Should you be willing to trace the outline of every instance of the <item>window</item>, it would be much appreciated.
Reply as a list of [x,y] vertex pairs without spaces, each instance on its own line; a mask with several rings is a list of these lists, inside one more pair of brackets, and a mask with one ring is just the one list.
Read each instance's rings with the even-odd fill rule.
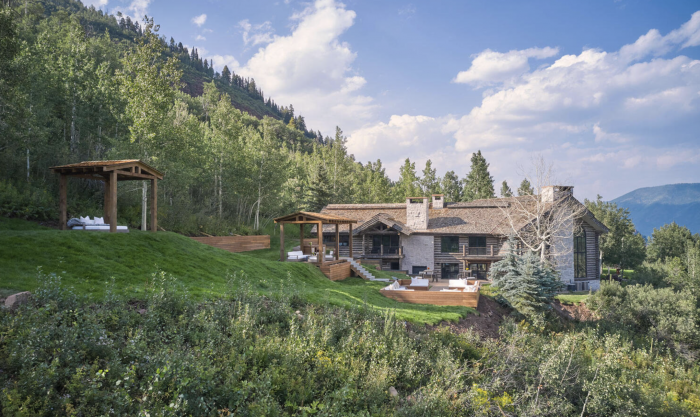
[[459,277],[460,267],[460,263],[446,263],[441,265],[441,279],[455,279]]
[[372,243],[371,254],[380,254],[383,246],[383,255],[394,255],[398,254],[399,246],[399,235],[372,235]]
[[472,248],[478,247],[480,248],[484,248],[487,246],[486,243],[486,237],[480,236],[470,236],[469,239],[469,247]]
[[323,243],[328,245],[329,244],[335,244],[335,235],[333,234],[324,234],[323,237]]
[[470,263],[469,266],[470,271],[472,271],[472,276],[475,277],[479,279],[486,279],[487,277],[488,265],[487,263]]
[[342,246],[349,246],[349,235],[347,234],[342,234],[344,235],[340,235],[340,240],[339,245]]
[[586,265],[587,261],[586,240],[586,235],[585,230],[582,230],[581,233],[574,235],[574,266],[575,278],[587,278],[587,270]]
[[390,265],[390,269],[393,270],[399,270],[400,266],[399,267],[399,262],[391,262]]
[[454,253],[459,252],[459,236],[442,236],[441,241],[441,253]]

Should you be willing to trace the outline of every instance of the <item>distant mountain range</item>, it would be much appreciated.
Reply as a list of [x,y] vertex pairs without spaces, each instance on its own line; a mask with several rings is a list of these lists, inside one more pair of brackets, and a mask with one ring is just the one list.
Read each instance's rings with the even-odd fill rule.
[[700,183],[685,183],[681,184],[674,184],[652,187],[640,188],[611,201],[629,210],[633,221],[639,232],[646,237],[651,236],[653,229],[675,221],[679,225],[687,227],[694,233],[700,233]]

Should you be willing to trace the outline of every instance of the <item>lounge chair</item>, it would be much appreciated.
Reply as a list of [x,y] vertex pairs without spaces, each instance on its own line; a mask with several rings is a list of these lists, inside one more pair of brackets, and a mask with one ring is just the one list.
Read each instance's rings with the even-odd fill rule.
[[304,255],[302,251],[292,251],[287,253],[287,259],[290,261],[304,261],[309,257],[308,255]]
[[400,286],[399,282],[396,281],[384,288],[385,290],[398,291],[414,291],[413,289],[405,288],[407,287]]
[[448,287],[451,289],[464,289],[468,285],[466,279],[450,279],[448,283]]
[[310,262],[314,263],[318,262],[318,258],[317,255],[311,255],[310,257],[309,255],[307,259],[309,263]]
[[325,260],[333,260],[335,259],[334,255],[334,251],[332,250],[328,253],[330,254],[325,255]]
[[413,278],[412,277],[410,285],[407,287],[410,289],[425,291],[429,290],[429,285],[430,281],[429,279]]
[[[110,232],[110,225],[104,223],[104,220],[101,216],[100,218],[96,217],[92,220],[88,215],[87,217],[73,218],[68,221],[68,226],[73,230],[95,231],[99,231]],[[127,226],[117,226],[117,232],[128,233],[129,231]]]

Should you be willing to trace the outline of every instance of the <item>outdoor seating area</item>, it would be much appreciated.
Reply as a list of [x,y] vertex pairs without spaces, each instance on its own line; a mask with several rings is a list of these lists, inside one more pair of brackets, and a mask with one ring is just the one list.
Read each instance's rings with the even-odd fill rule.
[[462,306],[474,308],[478,308],[479,298],[479,283],[475,282],[462,284],[462,282],[456,283],[454,287],[447,286],[444,282],[436,285],[429,285],[427,279],[413,279],[409,280],[397,280],[380,290],[381,294],[396,301],[415,304],[427,304],[447,306]]
[[[104,222],[104,217],[95,217],[91,220],[89,216],[85,217],[81,217],[77,218],[72,218],[68,221],[67,226],[72,230],[95,231],[110,232],[110,224]],[[117,226],[117,232],[124,233],[128,233],[129,231],[127,226]]]

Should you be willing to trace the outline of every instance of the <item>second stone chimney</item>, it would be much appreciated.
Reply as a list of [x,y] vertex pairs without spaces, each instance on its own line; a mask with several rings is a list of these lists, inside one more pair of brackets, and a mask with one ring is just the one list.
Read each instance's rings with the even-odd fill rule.
[[427,197],[408,197],[406,200],[406,225],[411,228],[417,230],[426,230],[428,226],[429,200]]
[[444,195],[442,194],[433,194],[432,197],[432,208],[435,209],[443,209],[444,207]]
[[569,196],[573,196],[573,186],[567,186],[555,185],[553,186],[545,186],[541,188],[540,192],[540,196],[543,202],[554,202],[559,200],[564,197]]

